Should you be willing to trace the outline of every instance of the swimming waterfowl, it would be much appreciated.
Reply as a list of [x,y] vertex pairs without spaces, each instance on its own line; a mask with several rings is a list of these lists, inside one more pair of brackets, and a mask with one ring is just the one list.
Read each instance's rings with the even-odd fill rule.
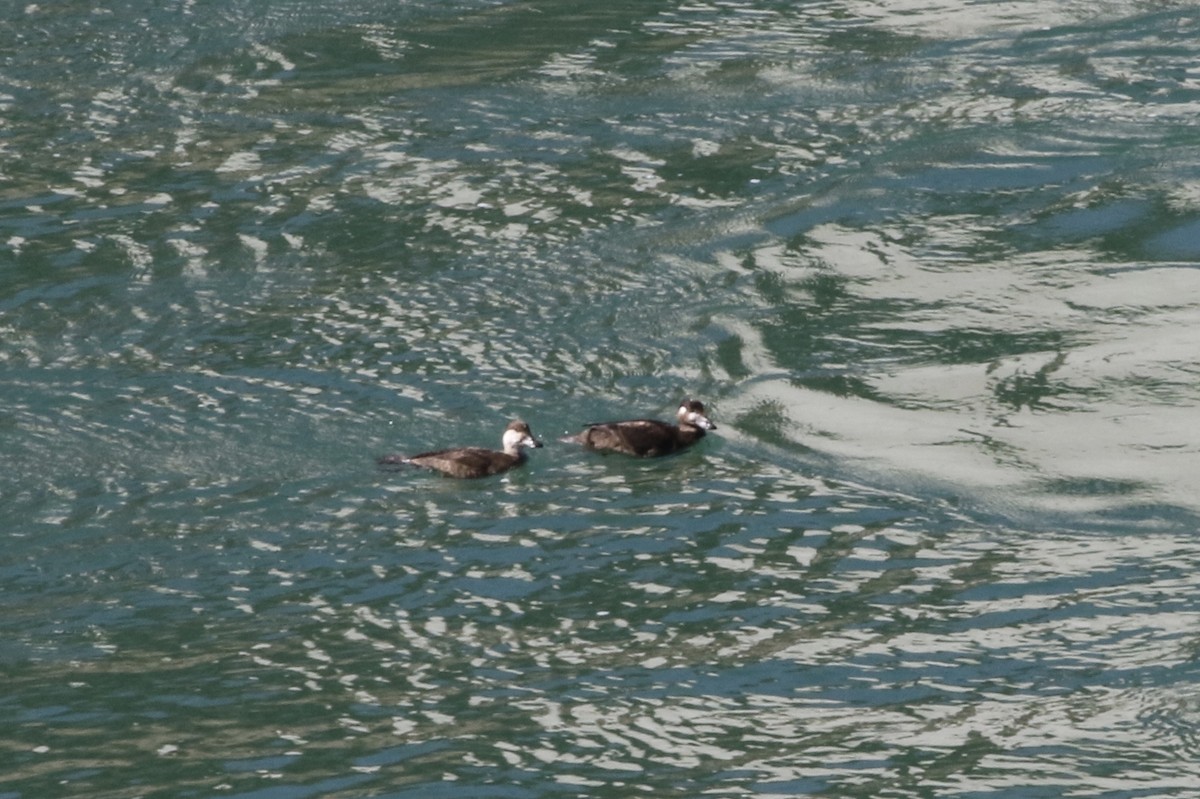
[[449,477],[462,478],[478,478],[499,474],[524,463],[527,457],[524,450],[528,447],[539,448],[543,446],[541,442],[534,438],[527,423],[515,419],[508,424],[502,438],[503,450],[499,451],[476,447],[453,448],[407,456],[401,455],[388,455],[377,460],[380,466],[387,467],[409,465],[435,470]]
[[686,448],[703,438],[707,430],[715,430],[716,426],[706,417],[703,403],[689,398],[682,401],[677,411],[678,425],[651,419],[640,419],[588,424],[582,432],[559,439],[566,443],[578,443],[589,449],[600,451],[615,451],[639,457],[654,457],[670,454]]

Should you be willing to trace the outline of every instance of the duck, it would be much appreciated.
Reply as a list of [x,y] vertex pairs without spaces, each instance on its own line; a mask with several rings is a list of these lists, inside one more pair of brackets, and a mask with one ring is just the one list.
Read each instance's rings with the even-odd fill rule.
[[677,452],[689,447],[704,437],[707,431],[717,429],[715,424],[706,416],[704,405],[699,400],[684,398],[677,409],[678,426],[655,419],[641,419],[587,424],[582,432],[559,439],[565,443],[577,443],[590,450],[619,452],[637,457],[657,457]]
[[411,455],[388,455],[378,459],[379,466],[387,468],[408,465],[434,470],[448,477],[470,479],[486,477],[502,473],[525,463],[527,459],[526,448],[540,448],[544,445],[534,437],[528,424],[521,420],[513,420],[507,426],[502,437],[503,450],[499,451],[478,447],[460,447],[427,452]]

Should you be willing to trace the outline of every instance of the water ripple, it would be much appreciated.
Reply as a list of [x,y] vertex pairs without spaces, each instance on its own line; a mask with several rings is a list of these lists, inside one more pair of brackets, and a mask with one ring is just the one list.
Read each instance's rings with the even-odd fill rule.
[[[1181,7],[811,3],[567,4],[455,3],[170,6],[128,0],[106,10],[28,4],[0,34],[0,50],[37,56],[0,62],[6,172],[0,196],[0,363],[5,367],[3,621],[5,791],[16,796],[274,794],[728,795],[1186,795],[1196,781],[1194,634],[1196,222],[1194,16]],[[708,402],[720,431],[680,457],[644,463],[547,445],[523,469],[480,483],[374,471],[374,455],[457,443],[493,445],[506,418],[522,414],[549,440],[593,418],[668,414],[685,392]]]

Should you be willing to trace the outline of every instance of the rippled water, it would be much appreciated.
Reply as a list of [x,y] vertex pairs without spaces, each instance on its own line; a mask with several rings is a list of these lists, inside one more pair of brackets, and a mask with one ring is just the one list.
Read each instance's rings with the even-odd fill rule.
[[[0,489],[2,595],[0,797],[773,797],[1186,797],[1200,790],[1197,567],[1200,453],[1196,344],[1200,339],[1200,70],[1194,62],[1200,16],[1190,4],[754,2],[124,2],[24,4],[0,24]],[[720,429],[682,456],[643,462],[548,444],[521,470],[480,482],[375,471],[374,456],[451,444],[496,445],[506,420],[521,415],[548,442],[594,419],[669,414],[684,393],[704,399]]]

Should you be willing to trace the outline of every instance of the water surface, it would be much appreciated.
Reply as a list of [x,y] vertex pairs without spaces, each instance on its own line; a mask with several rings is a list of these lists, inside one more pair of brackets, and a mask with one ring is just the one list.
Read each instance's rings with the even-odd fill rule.
[[[1200,787],[1196,651],[1200,422],[1195,351],[1200,321],[1197,16],[1187,4],[640,2],[264,3],[127,1],[113,5],[27,3],[0,26],[0,412],[4,694],[0,797],[627,797],[631,796],[1184,797]],[[497,445],[506,420],[521,415],[549,442],[589,420],[670,413],[685,393],[704,399],[720,429],[684,455],[644,462],[547,445],[522,470],[478,483],[376,471],[374,456],[451,444]]]

